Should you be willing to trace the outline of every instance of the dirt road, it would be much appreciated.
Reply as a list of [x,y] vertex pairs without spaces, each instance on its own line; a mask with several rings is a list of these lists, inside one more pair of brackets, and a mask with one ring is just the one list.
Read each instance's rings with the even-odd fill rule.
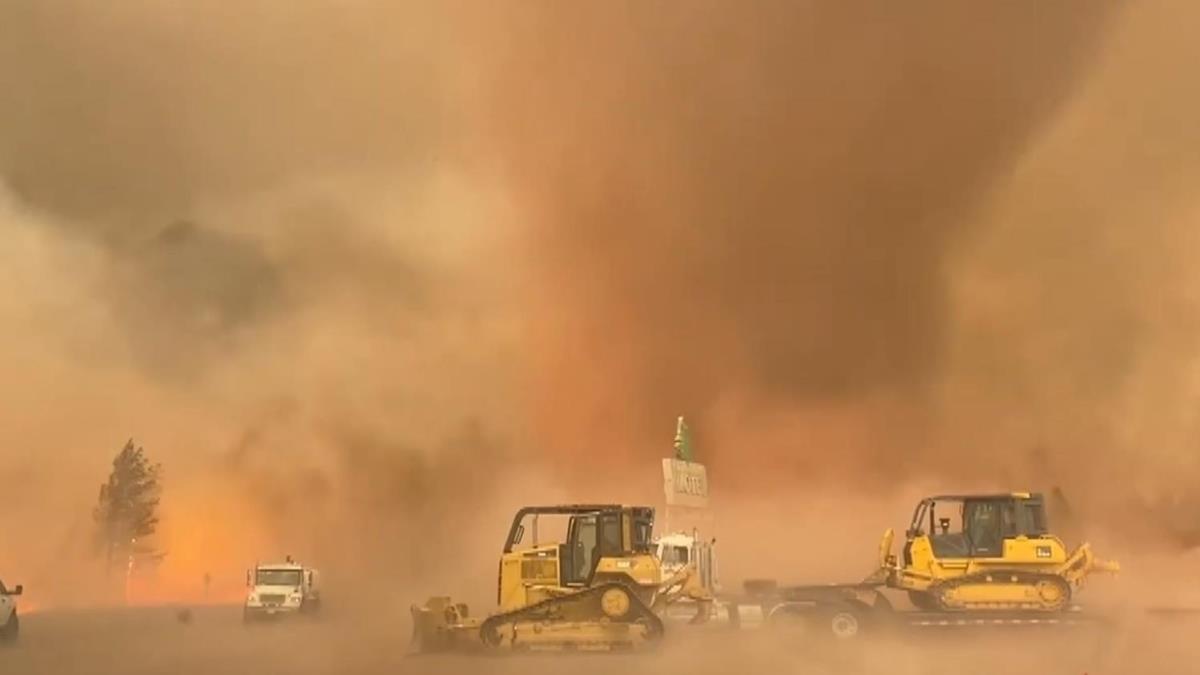
[[5,675],[139,675],[178,675],[400,673],[443,675],[466,673],[608,675],[615,673],[643,674],[732,675],[755,672],[824,675],[1005,675],[1027,671],[1047,675],[1172,675],[1196,672],[1200,648],[1194,639],[1200,620],[1189,618],[1167,621],[1141,617],[1127,618],[1110,627],[1048,630],[1010,629],[1006,633],[950,631],[884,636],[851,644],[808,646],[794,635],[678,628],[660,651],[649,655],[530,656],[493,658],[458,656],[406,657],[408,624],[405,616],[327,617],[323,620],[243,627],[237,608],[196,610],[188,623],[180,621],[176,611],[163,609],[34,614],[25,617],[20,644],[0,650],[0,671]]

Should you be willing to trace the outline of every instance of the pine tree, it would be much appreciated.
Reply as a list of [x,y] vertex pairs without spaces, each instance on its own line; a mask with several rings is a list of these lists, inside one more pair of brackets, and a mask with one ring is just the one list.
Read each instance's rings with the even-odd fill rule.
[[676,459],[690,462],[694,461],[694,456],[690,431],[683,417],[681,415],[677,420],[677,429],[674,441],[674,446]]
[[106,483],[100,486],[98,502],[93,512],[99,543],[105,555],[106,570],[111,571],[114,561],[127,559],[135,555],[158,557],[143,541],[155,532],[159,520],[157,514],[161,491],[159,481],[161,465],[151,463],[142,449],[131,438],[113,460],[111,472]]

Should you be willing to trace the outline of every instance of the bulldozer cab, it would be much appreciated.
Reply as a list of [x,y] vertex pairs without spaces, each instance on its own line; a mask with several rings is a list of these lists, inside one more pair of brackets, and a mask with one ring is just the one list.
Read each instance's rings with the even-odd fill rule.
[[1037,538],[1048,534],[1044,503],[1041,494],[1014,493],[1001,495],[952,495],[931,497],[921,501],[916,508],[907,536],[908,543],[905,548],[905,564],[911,564],[911,546],[914,539],[927,535],[935,558],[995,558],[1004,556],[1004,540],[1022,537]]
[[585,587],[593,583],[602,560],[622,560],[637,557],[652,558],[652,537],[654,510],[649,507],[610,505],[557,505],[521,508],[515,515],[506,540],[501,565],[498,596],[501,606],[526,601],[521,599],[532,586]]

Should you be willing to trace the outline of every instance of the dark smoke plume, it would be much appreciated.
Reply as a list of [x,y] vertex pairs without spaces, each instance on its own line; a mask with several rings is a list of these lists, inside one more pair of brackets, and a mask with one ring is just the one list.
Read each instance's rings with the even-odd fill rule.
[[[490,103],[498,107],[497,138],[516,195],[531,216],[530,232],[545,309],[537,315],[549,401],[546,430],[564,445],[640,456],[679,410],[708,415],[733,390],[748,391],[772,405],[824,406],[894,395],[920,404],[945,371],[952,322],[946,262],[983,220],[979,209],[997,183],[1003,181],[1090,69],[1113,4],[975,3],[701,3],[641,2],[580,5],[548,2],[504,9],[504,43],[488,45],[499,54]],[[597,432],[594,446],[578,436],[581,427]]]

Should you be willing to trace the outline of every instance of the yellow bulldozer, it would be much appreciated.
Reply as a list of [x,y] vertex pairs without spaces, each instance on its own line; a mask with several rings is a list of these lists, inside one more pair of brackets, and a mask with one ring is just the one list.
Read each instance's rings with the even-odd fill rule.
[[1098,559],[1086,542],[1070,553],[1060,538],[1050,533],[1043,497],[1035,492],[986,495],[948,495],[925,498],[916,506],[899,561],[891,554],[894,532],[886,531],[880,546],[880,567],[875,578],[891,588],[905,590],[916,608],[935,611],[991,610],[1060,611],[1068,608],[1074,594],[1094,572],[1117,573],[1118,563]]
[[523,507],[514,516],[500,560],[496,612],[484,618],[471,617],[467,605],[439,596],[412,608],[414,649],[421,652],[515,649],[568,649],[591,650],[638,649],[652,645],[663,637],[664,625],[660,616],[666,605],[684,597],[696,601],[700,608],[694,621],[706,621],[713,599],[691,566],[664,580],[660,561],[654,554],[652,540],[654,511],[651,507],[592,504]]

